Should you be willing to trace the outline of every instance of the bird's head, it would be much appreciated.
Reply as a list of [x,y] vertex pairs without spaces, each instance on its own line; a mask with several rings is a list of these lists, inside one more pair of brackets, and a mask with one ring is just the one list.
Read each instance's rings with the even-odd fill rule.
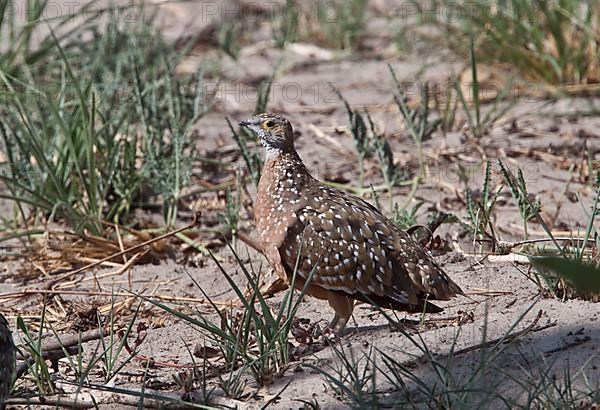
[[246,120],[239,123],[239,125],[246,127],[253,131],[258,137],[263,146],[265,146],[268,154],[273,154],[287,152],[294,152],[293,132],[291,124],[286,118],[275,114],[263,113],[254,116]]

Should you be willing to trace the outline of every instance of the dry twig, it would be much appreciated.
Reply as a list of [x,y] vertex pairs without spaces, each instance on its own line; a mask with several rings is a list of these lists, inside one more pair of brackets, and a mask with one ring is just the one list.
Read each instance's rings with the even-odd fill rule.
[[[81,342],[82,343],[102,338],[107,333],[102,329],[95,329],[78,334],[67,335],[43,344],[42,349],[42,357],[46,360],[58,360],[66,356],[66,353],[70,352],[69,348],[76,346]],[[23,361],[17,366],[16,375],[17,379],[22,376],[33,363],[35,359],[28,354],[26,357],[19,357]]]

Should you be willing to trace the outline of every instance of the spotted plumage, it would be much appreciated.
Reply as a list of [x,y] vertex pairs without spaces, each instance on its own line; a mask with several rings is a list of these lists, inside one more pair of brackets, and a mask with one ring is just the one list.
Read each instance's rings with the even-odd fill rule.
[[292,126],[286,118],[272,114],[260,114],[240,123],[256,133],[267,152],[266,160],[261,174],[255,206],[255,216],[258,233],[266,258],[279,276],[289,281],[297,267],[296,288],[302,288],[312,271],[307,293],[321,299],[326,299],[336,312],[331,325],[338,332],[343,330],[352,312],[355,300],[377,304],[382,307],[413,312],[439,312],[440,308],[425,301],[432,300],[447,300],[463,291],[449,278],[426,250],[407,233],[400,229],[366,201],[325,185],[311,176],[294,148]]

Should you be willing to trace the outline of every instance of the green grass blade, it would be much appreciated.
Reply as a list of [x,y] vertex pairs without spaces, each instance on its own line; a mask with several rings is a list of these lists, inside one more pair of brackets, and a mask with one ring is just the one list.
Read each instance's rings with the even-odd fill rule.
[[548,256],[540,257],[528,256],[533,265],[544,270],[549,270],[563,277],[567,280],[578,290],[582,292],[596,292],[600,291],[600,269],[592,265],[583,263],[579,261],[555,256]]

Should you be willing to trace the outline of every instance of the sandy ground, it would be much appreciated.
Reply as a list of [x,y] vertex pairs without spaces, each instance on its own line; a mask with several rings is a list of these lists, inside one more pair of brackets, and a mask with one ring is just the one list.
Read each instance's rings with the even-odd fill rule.
[[[442,304],[445,312],[427,316],[421,325],[419,315],[399,315],[415,323],[403,325],[403,331],[426,344],[448,371],[450,388],[460,389],[485,360],[485,371],[468,386],[485,393],[467,395],[464,402],[473,407],[500,407],[504,396],[526,405],[528,388],[518,385],[545,375],[562,383],[568,369],[575,390],[599,389],[600,310],[597,304],[579,299],[562,301],[543,294],[527,275],[531,266],[508,259],[484,258],[469,236],[457,238],[460,248],[437,256],[446,271],[468,295]],[[423,79],[441,84],[466,64],[418,43],[410,54],[390,52],[389,20],[381,16],[370,21],[365,43],[371,46],[355,56],[301,45],[282,51],[271,46],[268,26],[259,26],[245,43],[237,62],[225,56],[219,70],[226,81],[220,85],[214,110],[197,122],[199,154],[210,157],[226,151],[234,144],[223,117],[242,120],[254,110],[256,81],[269,75],[279,60],[284,59],[275,80],[269,110],[286,115],[298,130],[297,149],[313,174],[319,178],[357,184],[358,178],[353,142],[346,128],[348,118],[341,102],[329,87],[332,82],[354,107],[367,107],[379,129],[386,131],[397,161],[412,171],[416,170],[415,145],[405,131],[393,101],[394,86],[386,64],[390,63],[401,80],[411,82],[420,71]],[[428,175],[414,197],[425,202],[418,215],[421,223],[432,210],[466,214],[460,195],[465,187],[457,171],[465,169],[470,189],[480,189],[483,176],[482,158],[503,160],[513,169],[521,165],[530,192],[542,202],[544,213],[556,231],[583,232],[594,193],[581,172],[588,148],[598,163],[600,117],[578,115],[578,111],[600,108],[600,99],[574,98],[553,101],[525,100],[512,107],[477,144],[468,140],[460,129],[445,133],[437,132],[424,145]],[[243,399],[227,400],[217,388],[218,403],[241,408],[259,408],[284,388],[272,408],[303,408],[303,401],[317,403],[322,408],[344,408],[349,405],[308,363],[326,370],[340,362],[331,347],[318,345],[294,359],[286,372],[267,387],[259,388],[250,379]],[[190,325],[145,303],[138,321],[147,327],[138,354],[156,362],[146,373],[147,386],[163,392],[179,392],[171,376],[179,371],[175,366],[191,364],[187,348],[203,342],[204,336]],[[215,300],[225,301],[236,297],[213,261],[197,254],[188,261],[176,256],[151,264],[134,266],[131,270],[134,291],[151,290],[162,295],[203,299],[192,278]],[[408,336],[391,327],[381,313],[366,305],[359,305],[340,345],[357,357],[375,347],[401,362],[423,355]],[[161,5],[159,20],[168,38],[203,30],[208,23],[195,18],[202,3]],[[505,186],[493,217],[499,238],[517,241],[523,237],[522,223],[509,189]],[[24,282],[12,274],[24,261],[3,262],[0,277],[1,294],[35,287],[46,279],[40,276]],[[534,329],[510,342],[500,354],[486,360],[480,348],[471,351],[467,348],[523,330],[534,323]],[[59,299],[69,306],[67,318],[78,318],[84,331],[86,324],[77,308],[108,304],[110,297],[63,296]],[[306,298],[297,315],[313,322],[328,321],[332,313],[324,302]],[[394,391],[385,378],[378,375],[378,398],[385,403],[404,402],[407,390],[418,400],[415,383],[408,383],[406,391]],[[127,287],[127,274],[79,283],[74,289],[121,291]],[[140,388],[145,368],[142,360],[133,360],[114,382],[117,386]],[[32,296],[5,304],[8,315],[31,313],[42,299]],[[238,249],[261,275],[270,275],[265,259],[239,242]],[[431,387],[443,383],[430,364],[417,362],[412,370]],[[230,252],[221,247],[216,251],[224,266],[241,285],[246,284]],[[211,52],[199,49],[182,64],[181,71],[194,71]],[[443,226],[438,233],[448,245],[462,232],[458,225]],[[366,183],[381,184],[376,159],[368,159]],[[194,302],[174,304],[177,310],[195,310],[214,318],[208,306]],[[218,171],[203,167],[200,178],[218,182]],[[529,223],[530,237],[545,237],[540,225]],[[396,187],[393,200],[402,203],[409,189]],[[370,6],[372,14],[387,7],[383,1]],[[501,183],[498,167],[494,164],[493,185]],[[203,219],[216,220],[216,211],[205,210]],[[268,301],[276,308],[282,299],[281,293]],[[241,223],[250,235],[254,234],[250,220]],[[105,268],[95,271],[97,277],[113,269]],[[420,403],[416,407],[436,407],[435,403]],[[215,199],[215,193],[206,193],[202,199]],[[462,352],[448,359],[450,350]],[[389,203],[384,193],[381,203]],[[94,342],[84,346],[93,350]],[[117,409],[123,405],[105,405]]]

